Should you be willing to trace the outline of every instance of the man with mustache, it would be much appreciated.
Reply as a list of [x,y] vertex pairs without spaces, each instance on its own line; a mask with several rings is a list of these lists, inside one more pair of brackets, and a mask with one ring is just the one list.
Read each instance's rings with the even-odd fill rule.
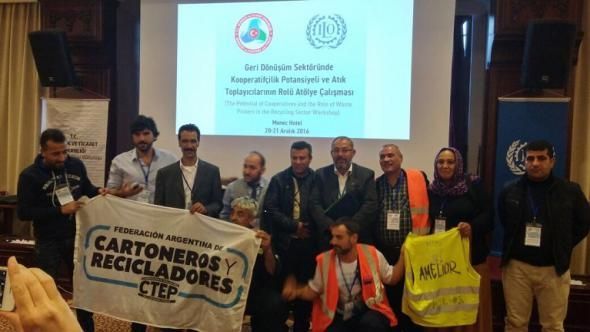
[[259,151],[252,151],[244,158],[243,169],[243,177],[232,182],[227,187],[223,197],[223,208],[220,214],[221,219],[229,220],[232,211],[231,202],[236,198],[245,196],[253,199],[258,203],[259,207],[253,226],[260,226],[263,230],[268,230],[267,225],[260,225],[261,209],[269,182],[266,178],[262,177],[265,170],[265,158]]
[[499,218],[504,230],[502,260],[502,280],[506,309],[505,332],[527,331],[534,301],[535,300],[542,331],[564,331],[564,321],[568,312],[568,301],[570,290],[570,262],[573,248],[587,236],[590,228],[590,205],[579,184],[556,176],[553,172],[556,160],[554,145],[544,140],[536,140],[528,143],[524,149],[526,174],[506,185],[498,197],[498,210]]
[[280,289],[281,285],[280,271],[283,266],[278,256],[274,251],[271,241],[271,237],[268,233],[252,225],[258,209],[258,203],[253,199],[249,197],[238,197],[231,202],[232,211],[230,217],[231,222],[256,232],[256,237],[261,239],[260,249],[254,263],[252,270],[252,277],[246,304],[245,313],[251,316],[251,324],[252,332],[278,332],[287,330],[285,323],[288,315],[288,309],[287,304],[281,297]]
[[[311,214],[314,221],[318,236],[318,245],[320,250],[327,250],[330,237],[330,225],[335,221],[330,216],[335,218],[346,216],[350,218],[360,226],[359,241],[365,243],[372,243],[371,229],[376,217],[377,207],[377,198],[373,171],[365,167],[356,164],[351,161],[356,153],[352,139],[344,136],[338,136],[331,143],[331,153],[333,164],[316,170],[316,179],[310,199]],[[334,204],[343,199],[348,203],[339,211],[334,211]]]
[[197,157],[197,151],[201,138],[199,128],[193,124],[185,124],[178,129],[178,143],[183,155],[180,162],[171,164],[161,169],[157,173],[154,203],[158,205],[190,210],[191,213],[199,213],[213,217],[217,217],[222,206],[222,192],[219,168]]
[[314,277],[305,285],[298,285],[293,276],[287,278],[283,292],[283,297],[287,300],[298,298],[309,301],[313,301],[312,322],[312,331],[369,331],[373,332],[388,331],[397,324],[397,320],[389,304],[383,284],[395,284],[401,279],[404,273],[404,262],[401,258],[395,266],[389,265],[382,253],[372,246],[358,243],[358,237],[359,225],[347,216],[338,219],[330,225],[331,239],[330,243],[334,249],[324,252],[316,257],[317,264]]

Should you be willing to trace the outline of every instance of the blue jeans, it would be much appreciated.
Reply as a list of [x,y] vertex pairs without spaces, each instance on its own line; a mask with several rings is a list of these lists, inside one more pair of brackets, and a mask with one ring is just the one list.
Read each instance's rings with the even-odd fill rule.
[[[64,262],[71,278],[73,271],[74,238],[70,238],[66,239],[36,239],[35,249],[36,261],[37,266],[44,271],[57,280],[60,264]],[[94,332],[94,325],[92,312],[79,309],[76,309],[76,313],[78,321],[85,332]]]

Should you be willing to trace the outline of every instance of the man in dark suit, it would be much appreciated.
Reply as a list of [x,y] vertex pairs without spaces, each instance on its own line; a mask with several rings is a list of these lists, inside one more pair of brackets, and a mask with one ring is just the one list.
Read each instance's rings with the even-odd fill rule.
[[[318,236],[318,243],[320,251],[329,249],[330,234],[329,232],[330,226],[337,218],[345,216],[349,217],[360,226],[360,242],[371,243],[371,224],[375,221],[377,209],[377,196],[373,171],[351,162],[355,154],[353,141],[349,138],[344,136],[338,136],[331,143],[331,155],[334,163],[316,170],[316,181],[312,190],[310,206],[312,218],[314,221]],[[342,199],[346,204],[334,204]]]
[[189,209],[191,213],[195,212],[217,218],[222,206],[222,192],[219,168],[197,157],[197,151],[200,141],[200,129],[193,124],[187,124],[179,127],[178,138],[178,144],[182,151],[182,157],[179,163],[173,163],[161,169],[157,172],[154,204],[184,209]]

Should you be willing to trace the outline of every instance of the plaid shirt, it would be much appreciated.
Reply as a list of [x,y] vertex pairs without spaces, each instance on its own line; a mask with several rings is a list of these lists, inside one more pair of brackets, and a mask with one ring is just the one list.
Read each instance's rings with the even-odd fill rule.
[[[390,186],[385,175],[380,176],[376,182],[379,207],[379,216],[376,235],[377,237],[377,243],[389,246],[401,246],[409,232],[412,230],[412,224],[409,206],[407,177],[403,169],[395,186]],[[400,230],[387,230],[387,211],[400,211]]]

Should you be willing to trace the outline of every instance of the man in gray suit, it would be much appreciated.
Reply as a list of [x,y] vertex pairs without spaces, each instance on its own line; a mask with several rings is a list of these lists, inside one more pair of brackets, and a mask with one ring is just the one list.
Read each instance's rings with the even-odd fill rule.
[[193,124],[187,124],[179,127],[178,138],[178,144],[182,151],[182,157],[179,163],[173,163],[159,170],[157,174],[154,204],[184,209],[217,218],[222,206],[222,192],[219,168],[197,157],[197,151],[200,141],[200,129]]
[[316,180],[310,198],[310,209],[317,233],[319,250],[329,250],[330,232],[330,225],[337,219],[344,216],[352,218],[360,227],[360,241],[364,243],[372,243],[371,229],[376,217],[377,207],[377,196],[373,171],[351,162],[355,154],[354,143],[349,137],[339,136],[332,141],[331,148],[332,164],[316,170]]

